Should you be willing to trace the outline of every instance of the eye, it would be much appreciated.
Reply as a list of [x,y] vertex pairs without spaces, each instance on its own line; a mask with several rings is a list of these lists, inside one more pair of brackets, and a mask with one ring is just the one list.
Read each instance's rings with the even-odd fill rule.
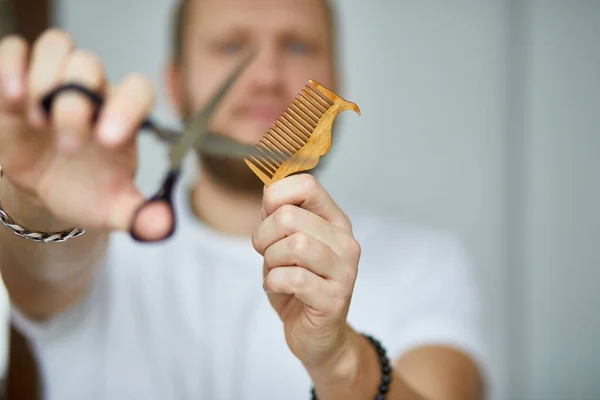
[[233,54],[239,51],[242,47],[241,43],[237,42],[233,41],[235,42],[227,42],[223,44],[222,49],[223,52],[229,54]]
[[304,54],[309,53],[310,49],[309,45],[304,42],[297,40],[290,40],[287,44],[287,49],[291,52],[295,54]]

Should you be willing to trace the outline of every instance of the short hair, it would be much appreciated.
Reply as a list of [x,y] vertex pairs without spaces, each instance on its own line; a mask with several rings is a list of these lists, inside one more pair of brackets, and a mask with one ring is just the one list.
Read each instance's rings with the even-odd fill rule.
[[[186,17],[188,13],[190,4],[192,0],[179,0],[175,7],[171,30],[172,32],[171,55],[175,61],[180,61],[183,53],[183,43],[185,35],[186,21]],[[318,0],[322,3],[326,13],[326,20],[328,25],[331,51],[332,51],[334,60],[336,59],[337,47],[336,35],[337,29],[337,14],[332,1],[330,0]]]

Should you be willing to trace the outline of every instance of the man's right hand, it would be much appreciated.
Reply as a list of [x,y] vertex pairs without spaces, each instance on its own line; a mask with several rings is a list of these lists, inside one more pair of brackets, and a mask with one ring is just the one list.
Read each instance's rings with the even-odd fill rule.
[[[5,37],[0,43],[0,164],[4,173],[0,201],[7,195],[13,198],[12,204],[20,204],[13,212],[4,204],[7,213],[17,221],[27,221],[41,214],[61,223],[63,228],[80,227],[91,229],[127,230],[132,215],[143,198],[135,186],[134,177],[137,165],[136,136],[139,125],[150,111],[154,101],[153,90],[149,80],[137,74],[126,77],[119,85],[110,88],[105,79],[104,69],[98,57],[90,52],[76,49],[70,35],[52,28],[42,34],[30,49],[23,39],[15,36]],[[64,92],[55,99],[51,115],[45,116],[40,104],[42,98],[56,87],[67,82],[79,83],[104,95],[106,100],[95,125],[90,123],[96,107],[80,93]]]

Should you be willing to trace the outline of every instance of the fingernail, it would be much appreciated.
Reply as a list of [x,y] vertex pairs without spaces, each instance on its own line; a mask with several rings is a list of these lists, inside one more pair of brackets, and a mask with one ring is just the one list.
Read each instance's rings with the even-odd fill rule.
[[261,221],[265,221],[264,220],[266,217],[266,212],[264,208],[261,208],[260,213]]
[[81,142],[80,138],[72,134],[64,133],[59,136],[59,142],[58,140],[59,151],[65,153],[74,153],[79,149]]
[[100,132],[100,137],[105,144],[112,145],[116,144],[120,141],[122,134],[123,129],[122,125],[118,120],[114,119],[108,119],[105,124],[102,125]]

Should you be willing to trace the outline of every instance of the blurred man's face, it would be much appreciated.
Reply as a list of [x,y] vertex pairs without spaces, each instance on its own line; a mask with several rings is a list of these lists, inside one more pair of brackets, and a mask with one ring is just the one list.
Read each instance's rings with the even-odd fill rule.
[[190,109],[196,110],[204,104],[240,60],[251,45],[259,49],[256,59],[232,89],[223,102],[215,119],[215,130],[244,142],[252,144],[258,141],[310,78],[329,86],[333,84],[332,65],[330,57],[327,21],[321,0],[194,0],[189,8],[188,25],[184,47],[184,77]]
[[[202,107],[240,61],[251,45],[259,51],[253,62],[240,77],[221,104],[214,118],[213,131],[248,144],[255,144],[276,120],[309,79],[313,79],[335,90],[335,75],[327,16],[322,0],[193,0],[190,5],[183,47],[183,58],[180,73],[181,90],[180,95],[184,113],[192,113]],[[263,187],[256,177],[247,177],[248,167],[241,161],[221,160],[220,169],[228,167],[228,173],[237,175],[238,185],[250,178],[259,189]]]

